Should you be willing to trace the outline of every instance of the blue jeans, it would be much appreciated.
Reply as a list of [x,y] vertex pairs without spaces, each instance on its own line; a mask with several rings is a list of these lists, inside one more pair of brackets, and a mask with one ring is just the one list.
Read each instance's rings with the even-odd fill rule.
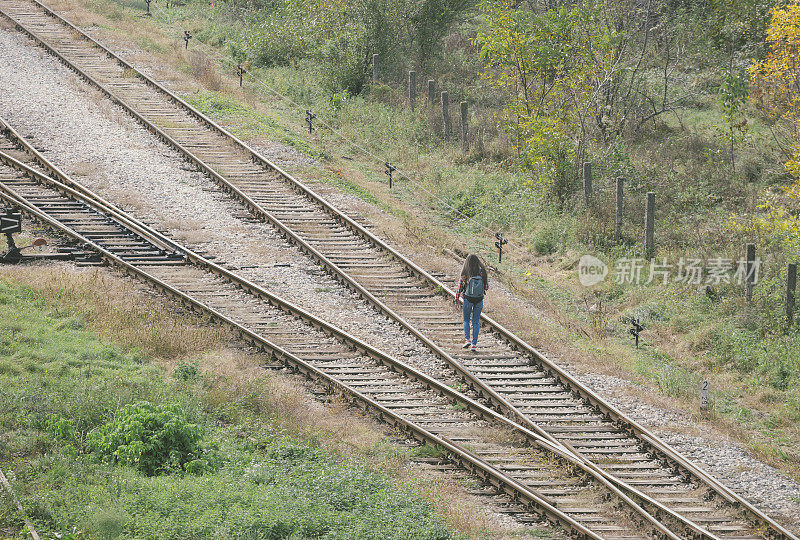
[[463,327],[466,341],[470,341],[470,323],[471,321],[472,333],[472,340],[473,346],[477,344],[479,329],[479,322],[484,300],[482,300],[474,304],[465,298],[464,299],[462,307],[463,317]]

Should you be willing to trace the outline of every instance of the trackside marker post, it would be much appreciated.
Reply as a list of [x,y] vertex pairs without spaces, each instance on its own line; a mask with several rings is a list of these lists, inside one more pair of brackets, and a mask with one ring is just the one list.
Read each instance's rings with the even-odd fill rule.
[[192,37],[191,33],[187,30],[184,31],[184,36],[183,38],[185,42],[185,48],[188,49],[188,46],[189,42],[192,38]]
[[635,339],[635,345],[638,350],[639,344],[639,340],[641,331],[644,330],[644,326],[641,323],[639,319],[631,317],[629,321],[633,327],[628,331]]
[[502,232],[498,232],[494,234],[497,240],[495,244],[498,250],[498,263],[502,263],[502,258],[503,246],[508,243],[508,240],[504,239]]
[[309,110],[307,108],[306,112],[306,116],[305,121],[307,121],[309,134],[311,134],[313,129],[313,125],[312,122],[316,115]]
[[393,180],[392,173],[397,169],[389,163],[385,161],[385,174],[388,175],[389,182],[389,186],[390,190],[392,188]]
[[244,86],[243,85],[243,75],[248,72],[243,68],[242,64],[237,64],[236,72],[239,78],[240,87]]
[[703,380],[701,384],[701,393],[700,410],[705,412],[708,408],[708,396],[710,383],[706,380]]

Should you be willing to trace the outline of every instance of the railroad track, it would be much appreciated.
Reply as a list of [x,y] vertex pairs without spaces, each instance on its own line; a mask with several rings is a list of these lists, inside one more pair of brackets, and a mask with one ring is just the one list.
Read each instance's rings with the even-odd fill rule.
[[458,319],[450,307],[453,291],[213,122],[35,0],[0,0],[0,11],[22,29],[196,165],[259,218],[271,224],[304,251],[319,261],[338,279],[418,337],[496,410],[614,476],[617,480],[719,536],[734,538],[773,536],[791,538],[795,536],[603,400],[527,344],[487,316],[481,316],[484,335],[481,354],[462,353]]
[[[398,361],[154,231],[70,179],[42,157],[21,144],[19,137],[0,120],[0,199],[97,253],[107,262],[181,300],[185,305],[233,327],[249,342],[273,354],[276,359],[360,403],[417,440],[437,445],[451,458],[491,486],[481,492],[486,495],[506,494],[508,504],[521,506],[514,512],[521,521],[540,521],[543,517],[583,537],[619,539],[656,537],[676,539],[680,538],[617,487],[607,476],[578,459],[573,454],[450,387]],[[687,527],[683,521],[673,518],[676,527]],[[697,535],[713,538],[700,530]]]

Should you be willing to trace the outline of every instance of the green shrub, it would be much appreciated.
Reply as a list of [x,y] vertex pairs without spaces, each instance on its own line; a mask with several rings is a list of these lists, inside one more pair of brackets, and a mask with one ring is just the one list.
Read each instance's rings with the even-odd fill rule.
[[176,367],[173,372],[173,377],[179,380],[188,382],[193,381],[198,381],[201,377],[201,373],[198,365],[195,361],[191,363],[182,361]]
[[76,441],[77,435],[74,423],[68,419],[56,414],[49,414],[45,424],[45,429],[49,436],[54,440],[71,444]]
[[87,447],[105,462],[125,464],[136,468],[149,476],[166,472],[184,470],[191,474],[198,474],[215,469],[219,463],[214,449],[202,447],[203,431],[200,425],[187,422],[186,418],[176,407],[168,405],[155,405],[145,402],[140,402],[135,404],[127,405],[120,411],[115,420],[106,424],[89,436]]
[[539,255],[548,255],[556,252],[564,246],[565,242],[565,232],[559,221],[552,221],[545,224],[536,234],[533,243],[535,252]]

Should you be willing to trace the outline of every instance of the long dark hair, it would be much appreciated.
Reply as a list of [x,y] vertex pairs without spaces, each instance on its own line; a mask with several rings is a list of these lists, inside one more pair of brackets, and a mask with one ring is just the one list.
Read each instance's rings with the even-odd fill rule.
[[466,280],[468,280],[475,276],[485,274],[485,267],[476,254],[470,254],[466,259],[462,270],[461,275]]

